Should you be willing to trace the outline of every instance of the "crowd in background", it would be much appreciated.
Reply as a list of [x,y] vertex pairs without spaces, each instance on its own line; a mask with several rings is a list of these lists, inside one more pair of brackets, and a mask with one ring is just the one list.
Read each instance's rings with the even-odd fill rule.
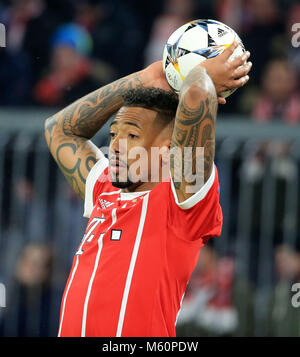
[[[6,48],[0,48],[0,107],[29,108],[33,107],[52,108],[61,108],[87,93],[120,77],[141,69],[153,62],[161,59],[165,42],[173,31],[191,19],[212,18],[223,22],[235,29],[250,52],[253,64],[248,85],[235,92],[219,110],[223,117],[237,115],[259,122],[281,121],[289,125],[296,125],[300,120],[300,49],[292,46],[292,25],[300,20],[300,1],[292,0],[154,0],[148,1],[124,0],[12,0],[0,2],[0,22],[6,26]],[[8,271],[0,270],[0,278],[9,282],[7,299],[9,303],[4,312],[0,307],[0,336],[56,336],[61,296],[73,253],[86,223],[78,219],[81,215],[82,203],[65,184],[60,192],[60,202],[53,203],[51,197],[56,197],[53,192],[47,193],[46,217],[40,220],[42,210],[39,204],[35,205],[34,179],[25,174],[16,186],[14,208],[21,210],[22,222],[13,223],[20,230],[14,235],[4,235],[10,223],[5,222],[6,209],[2,218],[0,246],[0,267]],[[236,274],[236,261],[232,255],[219,256],[212,243],[205,247],[187,288],[183,306],[177,322],[178,334],[189,336],[224,336],[255,335],[254,327],[255,311],[253,282],[240,279]],[[267,335],[272,336],[292,335],[300,336],[300,309],[295,310],[290,303],[291,290],[285,286],[293,282],[300,282],[300,250],[282,243],[279,239],[274,250],[274,266],[276,279],[269,303]],[[264,142],[256,146],[241,165],[241,171],[249,185],[259,185],[262,181],[268,156],[274,156],[272,171],[278,179],[287,183],[293,180],[297,171],[289,156],[289,145],[285,143]],[[62,220],[58,225],[61,232],[56,238],[55,244],[47,237],[55,237],[53,214],[65,220],[67,211],[69,222],[64,228]],[[56,258],[67,247],[69,252],[61,270]],[[18,255],[6,256],[6,247],[10,244]],[[48,238],[41,241],[30,241],[34,234]],[[5,192],[0,204],[12,193]],[[277,222],[279,227],[282,221],[282,211]],[[8,183],[11,178],[8,172],[5,179]],[[253,230],[259,229],[254,219]],[[45,226],[50,231],[45,234],[43,230]],[[220,166],[220,178],[224,177]]]
[[7,47],[0,52],[0,106],[31,106],[62,107],[86,93],[115,79],[141,69],[152,62],[162,59],[163,46],[171,33],[181,25],[192,19],[209,18],[217,19],[232,27],[241,37],[246,48],[251,52],[254,65],[250,75],[251,79],[246,88],[232,95],[227,105],[219,109],[224,113],[249,114],[259,121],[267,121],[278,117],[290,124],[298,123],[300,116],[299,76],[300,68],[300,58],[298,48],[292,46],[292,25],[300,19],[300,4],[295,0],[166,0],[162,1],[114,0],[14,0],[0,2],[0,22],[6,26]]

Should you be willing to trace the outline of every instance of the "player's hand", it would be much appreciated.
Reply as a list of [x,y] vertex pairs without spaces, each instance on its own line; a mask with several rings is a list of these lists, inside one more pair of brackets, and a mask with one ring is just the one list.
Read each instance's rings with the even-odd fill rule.
[[231,56],[238,45],[238,42],[234,42],[219,55],[213,58],[204,61],[198,66],[203,66],[206,70],[208,74],[211,78],[215,86],[218,97],[219,104],[225,104],[226,102],[225,98],[221,97],[220,94],[224,91],[230,89],[242,87],[244,85],[248,82],[249,78],[248,74],[252,66],[252,63],[247,61],[250,55],[248,51],[244,52],[241,56],[238,57],[233,60],[230,60],[230,56]]
[[169,85],[165,76],[163,69],[162,61],[158,61],[153,63],[144,69],[142,72],[141,78],[144,86],[146,87],[150,87],[159,88],[168,91],[172,91],[172,89]]

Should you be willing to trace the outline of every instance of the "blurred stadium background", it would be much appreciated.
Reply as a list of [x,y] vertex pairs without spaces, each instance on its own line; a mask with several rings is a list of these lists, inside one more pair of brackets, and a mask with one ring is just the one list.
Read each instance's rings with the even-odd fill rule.
[[[177,325],[178,336],[300,336],[300,307],[292,306],[293,284],[300,283],[300,221],[299,217],[300,111],[300,48],[292,46],[292,25],[300,21],[300,2],[291,0],[87,0],[14,0],[0,2],[0,22],[6,26],[6,48],[0,48],[0,281],[6,288],[6,307],[0,307],[0,336],[56,336],[61,298],[74,253],[81,239],[87,222],[82,216],[83,203],[75,196],[58,170],[47,149],[43,133],[44,119],[79,97],[115,79],[140,69],[161,58],[164,43],[173,31],[188,20],[199,18],[212,18],[220,20],[235,29],[252,55],[253,66],[248,84],[230,97],[227,105],[218,109],[216,161],[219,170],[224,221],[222,236],[212,240],[201,252],[199,262],[189,283]],[[99,146],[108,145],[107,128],[94,139]]]

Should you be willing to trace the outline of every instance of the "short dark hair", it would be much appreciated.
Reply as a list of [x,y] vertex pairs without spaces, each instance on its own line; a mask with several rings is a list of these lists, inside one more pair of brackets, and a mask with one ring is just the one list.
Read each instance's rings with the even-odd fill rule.
[[149,88],[140,87],[133,89],[127,89],[122,96],[124,100],[124,106],[132,107],[134,106],[157,110],[157,111],[162,113],[173,118],[175,117],[177,108],[179,102],[178,97],[174,92],[170,91],[163,90],[158,88]]

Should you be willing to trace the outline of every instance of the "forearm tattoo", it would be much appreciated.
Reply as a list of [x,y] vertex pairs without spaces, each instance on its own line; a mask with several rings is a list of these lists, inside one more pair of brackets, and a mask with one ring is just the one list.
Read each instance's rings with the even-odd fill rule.
[[[172,177],[182,177],[181,181],[174,180],[174,185],[176,189],[181,191],[186,199],[185,192],[186,185],[191,184],[189,176],[197,176],[201,182],[205,183],[210,176],[214,160],[215,146],[215,126],[218,103],[214,85],[204,69],[196,67],[186,79],[181,90],[180,98],[175,120],[175,124],[172,139],[171,148],[180,146],[181,150],[175,150],[176,154],[170,157],[170,165]],[[196,148],[201,146],[204,150],[204,158],[203,171],[196,167]],[[191,161],[183,157],[185,147],[190,147],[192,151]],[[189,90],[193,87],[197,89],[192,95]],[[195,92],[197,96],[195,99]]]

